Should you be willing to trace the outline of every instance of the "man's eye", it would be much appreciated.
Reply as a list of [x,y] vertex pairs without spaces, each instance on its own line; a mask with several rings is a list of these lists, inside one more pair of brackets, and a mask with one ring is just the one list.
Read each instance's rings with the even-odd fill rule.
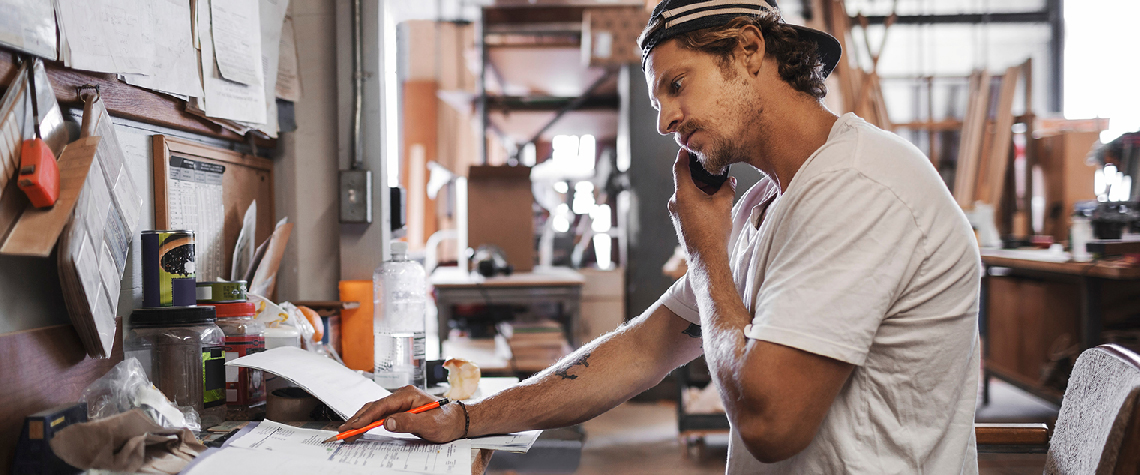
[[681,88],[681,86],[682,78],[678,78],[673,80],[670,84],[670,92],[675,93],[679,92]]

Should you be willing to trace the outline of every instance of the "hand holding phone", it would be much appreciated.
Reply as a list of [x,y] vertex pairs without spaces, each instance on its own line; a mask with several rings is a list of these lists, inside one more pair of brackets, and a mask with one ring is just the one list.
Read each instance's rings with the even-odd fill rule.
[[694,154],[690,154],[685,150],[681,148],[681,153],[686,154],[689,159],[689,168],[691,176],[695,184],[704,192],[709,195],[715,194],[727,180],[729,175],[729,170],[726,166],[722,174],[716,175],[709,173],[700,163]]

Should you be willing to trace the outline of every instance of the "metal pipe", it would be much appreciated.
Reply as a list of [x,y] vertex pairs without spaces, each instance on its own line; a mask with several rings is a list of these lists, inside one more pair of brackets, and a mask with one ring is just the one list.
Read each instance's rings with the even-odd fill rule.
[[351,169],[355,170],[362,169],[364,165],[362,135],[363,83],[364,78],[363,67],[363,51],[362,0],[353,0],[352,26],[353,30],[353,86],[354,100],[352,122],[352,139],[353,157]]
[[477,24],[476,38],[477,38],[480,55],[479,61],[480,67],[478,78],[478,110],[480,123],[479,136],[480,142],[479,146],[480,160],[480,164],[487,165],[489,159],[487,141],[487,130],[489,126],[489,117],[487,107],[487,101],[486,72],[488,60],[487,56],[488,52],[485,39],[486,25],[482,11],[480,11],[480,17]]
[[536,143],[546,131],[561,119],[565,114],[574,110],[581,106],[601,85],[613,77],[619,69],[610,67],[606,70],[604,74],[591,85],[579,96],[575,98],[557,111],[555,115],[534,134],[526,143]]

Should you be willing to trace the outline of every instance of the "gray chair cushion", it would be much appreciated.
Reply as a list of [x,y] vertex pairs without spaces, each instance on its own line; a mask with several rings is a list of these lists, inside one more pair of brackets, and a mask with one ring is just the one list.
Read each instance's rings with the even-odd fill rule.
[[1140,388],[1140,367],[1103,346],[1087,350],[1078,358],[1069,380],[1048,452],[1045,474],[1109,474],[1113,470],[1120,444]]

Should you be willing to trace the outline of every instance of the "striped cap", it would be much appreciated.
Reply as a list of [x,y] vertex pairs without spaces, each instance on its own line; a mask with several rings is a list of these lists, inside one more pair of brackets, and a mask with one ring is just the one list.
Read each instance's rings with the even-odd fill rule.
[[[649,54],[656,46],[679,35],[702,29],[720,26],[740,16],[757,15],[767,12],[779,13],[776,0],[662,0],[653,11],[648,24],[638,41],[642,54],[642,65],[643,69]],[[803,37],[816,43],[823,67],[822,74],[826,78],[837,64],[841,56],[841,48],[838,41],[827,33],[797,25],[788,25],[797,30]]]

